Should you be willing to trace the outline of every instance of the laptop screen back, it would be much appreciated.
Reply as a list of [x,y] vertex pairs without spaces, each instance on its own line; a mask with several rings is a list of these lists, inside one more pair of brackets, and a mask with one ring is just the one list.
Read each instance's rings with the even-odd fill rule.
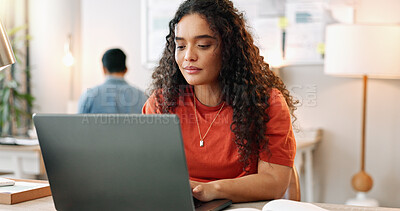
[[174,115],[95,114],[89,115],[62,115],[36,114],[33,119],[35,124],[56,208],[60,210],[193,210],[193,205],[180,129],[179,119]]

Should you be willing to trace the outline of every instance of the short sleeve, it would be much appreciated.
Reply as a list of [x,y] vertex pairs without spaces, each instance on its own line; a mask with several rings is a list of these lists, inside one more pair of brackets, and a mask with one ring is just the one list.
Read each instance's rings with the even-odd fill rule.
[[139,98],[140,102],[140,105],[143,106],[144,106],[144,105],[147,101],[148,97],[146,96],[144,92],[139,92],[141,93],[140,96],[140,100]]
[[147,100],[144,104],[143,108],[142,109],[142,114],[160,114],[159,109],[157,107],[156,98],[154,92]]
[[269,122],[267,123],[267,127],[266,136],[269,140],[268,147],[270,154],[265,149],[260,152],[260,159],[267,162],[292,167],[293,165],[296,152],[296,143],[292,127],[289,109],[284,97],[278,89],[272,89],[269,100],[270,106],[267,111],[270,118]]

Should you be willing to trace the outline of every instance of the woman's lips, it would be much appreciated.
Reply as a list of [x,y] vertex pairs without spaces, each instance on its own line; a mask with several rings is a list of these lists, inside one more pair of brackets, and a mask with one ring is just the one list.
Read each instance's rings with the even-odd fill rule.
[[193,66],[186,66],[188,67],[184,67],[185,71],[190,74],[194,74],[199,72],[203,69]]

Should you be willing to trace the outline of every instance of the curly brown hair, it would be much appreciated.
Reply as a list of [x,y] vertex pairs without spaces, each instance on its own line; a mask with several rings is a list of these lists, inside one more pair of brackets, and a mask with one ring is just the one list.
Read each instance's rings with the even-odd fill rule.
[[219,77],[223,98],[227,104],[233,108],[233,120],[230,127],[235,136],[235,141],[245,169],[250,163],[252,159],[258,159],[260,147],[268,151],[268,139],[265,135],[268,128],[266,124],[270,118],[266,111],[269,107],[270,92],[272,88],[278,89],[283,95],[289,107],[291,115],[295,118],[293,114],[296,103],[280,78],[273,73],[259,52],[259,48],[254,45],[254,40],[246,28],[244,17],[233,5],[230,0],[187,0],[180,5],[174,17],[169,23],[169,33],[166,37],[166,45],[159,63],[152,76],[153,82],[150,90],[155,96],[159,110],[163,113],[173,113],[178,104],[178,100],[188,84],[181,73],[175,59],[175,27],[185,15],[198,14],[207,20],[212,31],[220,35],[222,44],[222,66]]

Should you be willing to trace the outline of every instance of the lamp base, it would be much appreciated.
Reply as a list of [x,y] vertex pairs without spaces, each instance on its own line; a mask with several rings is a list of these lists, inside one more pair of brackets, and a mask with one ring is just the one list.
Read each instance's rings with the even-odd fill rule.
[[347,200],[346,204],[349,205],[361,206],[378,207],[379,205],[378,201],[374,199],[370,198],[369,199],[366,195],[366,192],[357,192],[356,198],[351,199]]

